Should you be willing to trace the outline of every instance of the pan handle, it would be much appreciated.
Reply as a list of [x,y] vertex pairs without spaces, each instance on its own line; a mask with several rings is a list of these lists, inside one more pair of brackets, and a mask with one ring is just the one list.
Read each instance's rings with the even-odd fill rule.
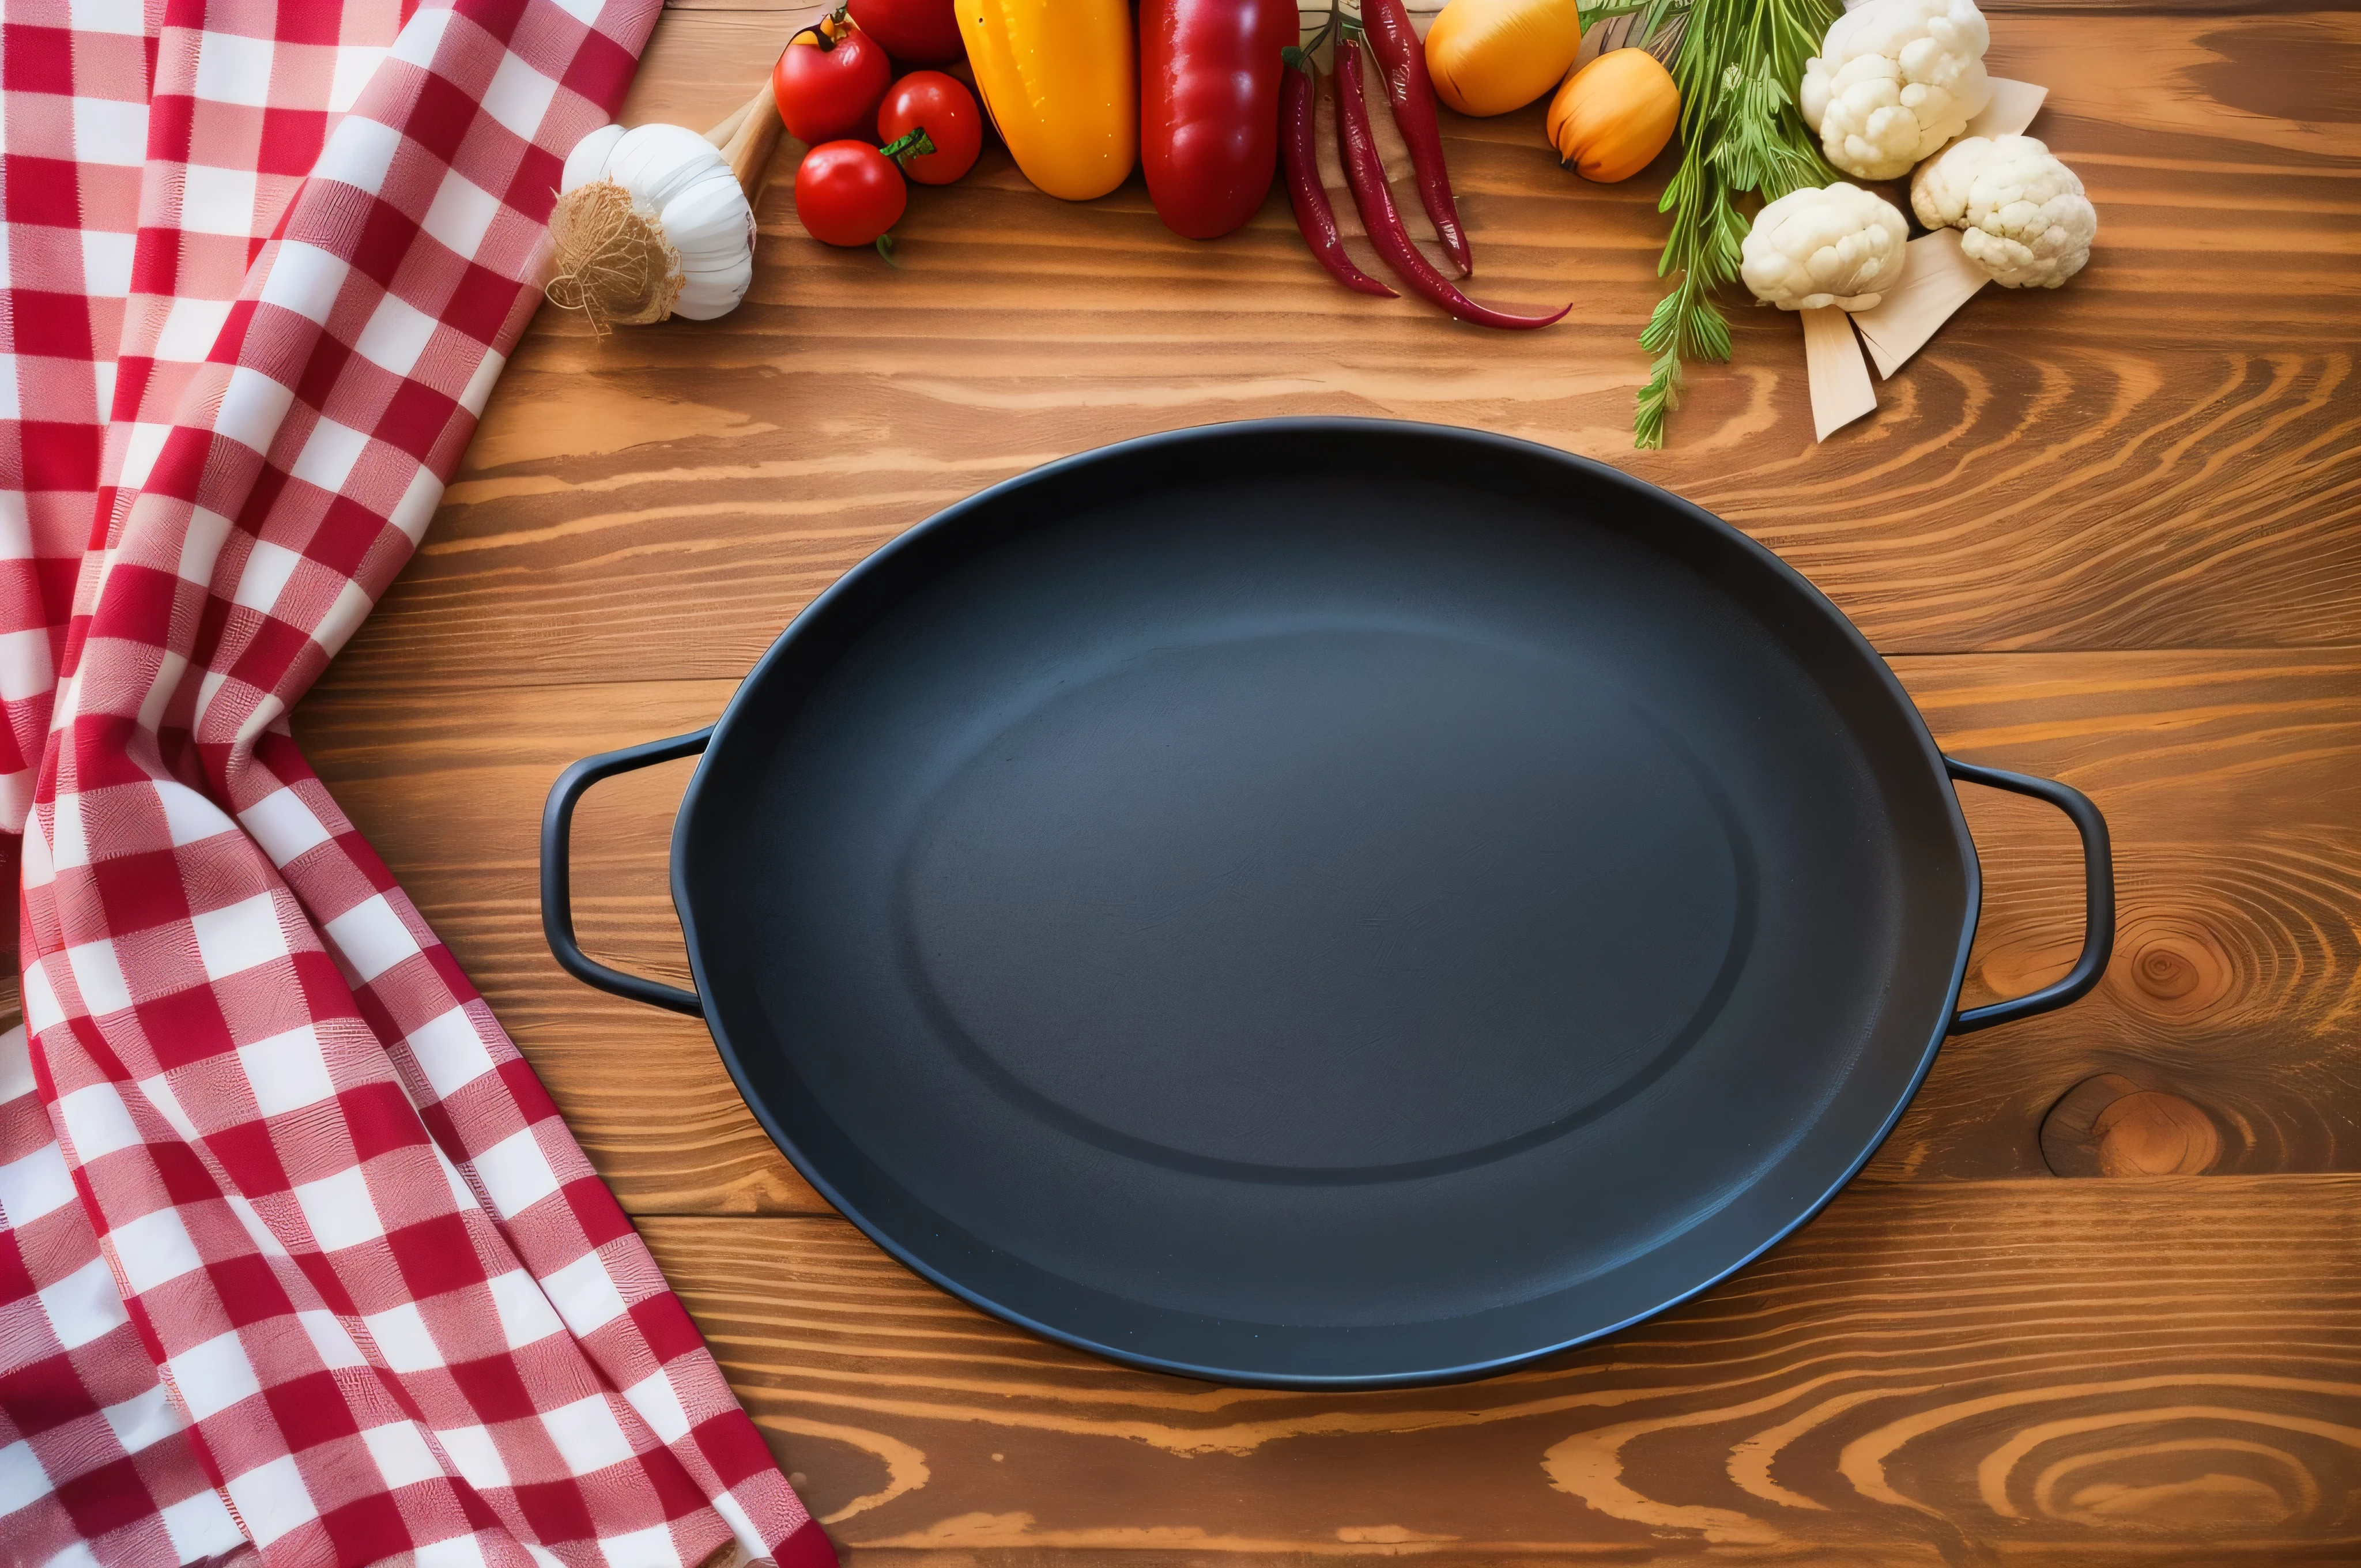
[[2071,819],[2082,841],[2086,883],[2086,932],[2082,949],[2072,970],[2060,980],[2026,995],[1957,1012],[1947,1032],[1962,1034],[2051,1011],[2079,999],[2096,985],[2111,956],[2114,927],[2114,888],[2109,833],[2103,814],[2085,794],[2063,783],[1969,763],[1946,756],[1944,762],[1951,778],[2024,795],[2056,806]]
[[701,1018],[705,1013],[700,998],[693,992],[615,970],[588,958],[576,939],[570,900],[570,827],[577,800],[591,785],[608,777],[653,764],[704,752],[712,732],[711,725],[692,733],[641,744],[578,760],[559,774],[546,803],[542,828],[541,887],[544,936],[560,966],[577,979],[613,994]]

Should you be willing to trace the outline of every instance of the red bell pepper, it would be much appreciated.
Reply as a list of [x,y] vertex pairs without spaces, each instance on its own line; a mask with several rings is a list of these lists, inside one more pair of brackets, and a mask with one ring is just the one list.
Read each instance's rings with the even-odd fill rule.
[[1189,238],[1213,238],[1235,230],[1255,214],[1268,195],[1277,165],[1282,51],[1299,40],[1296,0],[1142,0],[1139,9],[1141,159],[1151,199],[1166,226]]

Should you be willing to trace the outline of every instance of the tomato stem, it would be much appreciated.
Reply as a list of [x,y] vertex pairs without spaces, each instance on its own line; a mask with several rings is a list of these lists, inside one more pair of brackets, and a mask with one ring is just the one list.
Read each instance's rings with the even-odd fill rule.
[[911,157],[929,155],[938,151],[922,125],[880,148],[881,153],[885,157],[899,162]]
[[874,242],[874,247],[886,264],[898,269],[899,266],[895,254],[895,243],[892,234],[888,232],[880,235]]
[[790,47],[807,33],[813,36],[820,51],[824,53],[831,51],[838,40],[830,29],[846,27],[849,14],[849,0],[845,0],[831,13],[826,15],[791,36],[788,41]]

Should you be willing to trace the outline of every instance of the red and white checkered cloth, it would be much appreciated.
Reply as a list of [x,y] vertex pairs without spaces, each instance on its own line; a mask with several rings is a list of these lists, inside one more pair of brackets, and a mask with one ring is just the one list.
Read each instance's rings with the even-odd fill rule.
[[407,560],[527,317],[564,152],[620,102],[659,0],[0,0],[0,816],[22,832],[24,1028],[0,1037],[0,1563],[151,1565],[226,1557],[278,1564],[698,1564],[732,1548],[800,1568],[835,1562],[642,1245],[482,1001],[298,754],[285,715]]

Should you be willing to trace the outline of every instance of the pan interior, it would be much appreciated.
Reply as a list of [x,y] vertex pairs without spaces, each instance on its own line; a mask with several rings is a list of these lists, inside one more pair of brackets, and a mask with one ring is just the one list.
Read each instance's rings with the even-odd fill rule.
[[1243,1179],[1367,1181],[1436,1173],[1512,1154],[1609,1110],[1662,1074],[1710,1024],[1742,963],[1755,916],[1751,850],[1709,775],[1603,671],[1573,669],[1538,650],[1462,641],[1446,627],[1349,622],[1226,630],[1214,640],[1138,647],[1094,678],[1059,682],[1038,707],[1010,715],[907,819],[895,916],[901,982],[977,1081],[1071,1135],[1132,1158]]
[[1810,1211],[1866,1152],[1916,1081],[1948,1005],[1970,894],[1950,805],[1911,716],[1853,642],[1793,613],[1791,580],[1625,486],[1531,483],[1515,463],[1456,472],[1377,446],[1368,459],[1308,476],[1273,462],[1111,466],[1090,482],[1011,488],[913,540],[797,626],[736,701],[684,817],[675,875],[717,1035],[751,1101],[807,1173],[900,1255],[997,1310],[1118,1355],[1255,1380],[1402,1379],[1509,1359],[1610,1328],[1715,1278]]

